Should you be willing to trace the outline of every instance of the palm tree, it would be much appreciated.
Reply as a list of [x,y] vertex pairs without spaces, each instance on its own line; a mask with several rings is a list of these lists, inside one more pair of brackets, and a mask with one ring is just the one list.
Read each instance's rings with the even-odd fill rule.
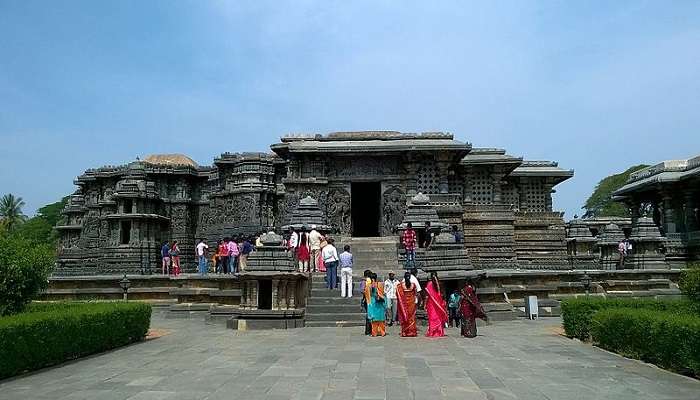
[[9,232],[17,225],[28,218],[22,213],[22,208],[25,204],[21,197],[16,197],[12,194],[5,194],[0,200],[0,221]]

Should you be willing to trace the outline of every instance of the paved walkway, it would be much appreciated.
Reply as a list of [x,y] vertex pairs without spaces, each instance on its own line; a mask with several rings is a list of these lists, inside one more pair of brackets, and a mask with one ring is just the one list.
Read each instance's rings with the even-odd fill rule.
[[0,399],[131,399],[338,399],[548,399],[552,400],[629,399],[700,399],[700,382],[617,356],[553,334],[559,320],[501,322],[480,329],[478,339],[462,339],[452,330],[449,337],[440,339],[412,338],[400,339],[395,328],[390,330],[391,337],[368,338],[361,334],[362,328],[311,328],[283,331],[237,332],[206,325],[201,320],[172,320],[154,317],[153,327],[171,331],[166,336],[5,382],[0,385]]

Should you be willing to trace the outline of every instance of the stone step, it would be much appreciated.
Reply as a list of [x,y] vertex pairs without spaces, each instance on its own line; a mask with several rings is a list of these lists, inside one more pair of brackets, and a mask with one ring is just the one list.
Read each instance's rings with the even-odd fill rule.
[[304,325],[307,327],[365,327],[365,321],[311,321],[307,320]]
[[360,312],[348,313],[310,313],[306,314],[306,321],[360,321],[364,323],[366,316],[364,312],[358,311]]
[[325,305],[308,305],[308,303],[306,307],[307,319],[309,315],[326,314],[334,314],[332,315],[341,314],[352,314],[362,310],[360,304],[360,298],[359,296],[353,304]]
[[356,296],[354,293],[352,298],[334,297],[309,297],[307,301],[307,305],[356,305],[360,303],[361,297],[359,293]]
[[310,298],[314,298],[317,297],[321,298],[336,297],[340,298],[340,293],[341,295],[340,289],[335,289],[331,290],[325,289],[312,289],[310,296]]

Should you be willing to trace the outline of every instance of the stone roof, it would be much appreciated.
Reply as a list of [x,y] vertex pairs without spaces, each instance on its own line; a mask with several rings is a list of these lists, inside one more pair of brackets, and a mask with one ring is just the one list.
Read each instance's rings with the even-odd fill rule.
[[189,166],[193,168],[197,168],[198,164],[193,160],[187,156],[182,154],[153,154],[146,156],[142,161],[149,164],[164,166]]
[[574,170],[566,170],[559,167],[557,162],[549,161],[523,161],[520,166],[516,167],[510,174],[510,176],[517,177],[551,177],[556,178],[556,183],[559,183],[570,178],[574,175]]
[[272,150],[281,155],[287,153],[298,153],[335,152],[339,153],[356,152],[383,152],[424,151],[456,151],[465,154],[470,151],[472,145],[454,139],[453,134],[440,132],[406,133],[391,131],[362,131],[360,132],[336,132],[325,135],[288,135],[283,137],[280,143],[271,145]]
[[612,196],[621,196],[629,193],[647,190],[651,188],[656,190],[655,185],[659,184],[675,182],[691,178],[700,178],[700,155],[693,158],[678,160],[671,160],[662,162],[635,172],[631,174],[626,184],[614,192]]

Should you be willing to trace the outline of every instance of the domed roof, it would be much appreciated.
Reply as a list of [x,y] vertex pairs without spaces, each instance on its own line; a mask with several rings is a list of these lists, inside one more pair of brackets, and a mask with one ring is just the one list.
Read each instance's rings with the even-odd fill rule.
[[143,161],[150,164],[168,166],[189,166],[194,168],[198,168],[198,164],[193,160],[187,156],[182,154],[153,154],[145,157]]

